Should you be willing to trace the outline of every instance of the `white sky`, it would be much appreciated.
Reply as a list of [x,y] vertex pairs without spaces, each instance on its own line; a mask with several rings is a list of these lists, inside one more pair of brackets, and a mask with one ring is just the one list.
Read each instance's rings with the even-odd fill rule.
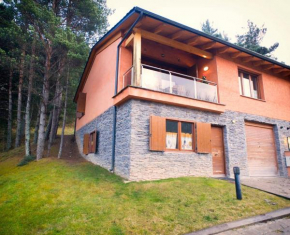
[[115,9],[115,13],[108,18],[111,28],[135,6],[140,7],[157,14],[199,30],[201,29],[201,24],[207,19],[214,23],[214,27],[219,29],[220,32],[224,31],[230,38],[232,43],[236,40],[235,35],[243,33],[247,24],[248,18],[260,27],[263,23],[268,30],[261,45],[270,46],[277,42],[281,43],[274,53],[280,62],[283,61],[290,66],[290,0],[202,0],[117,0],[107,0],[108,8]]

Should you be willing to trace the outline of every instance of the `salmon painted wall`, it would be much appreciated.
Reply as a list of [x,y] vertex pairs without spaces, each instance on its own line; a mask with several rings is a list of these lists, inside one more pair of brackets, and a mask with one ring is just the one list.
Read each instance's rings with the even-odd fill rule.
[[[218,78],[219,80],[219,92],[220,102],[226,105],[226,109],[236,111],[279,119],[290,121],[290,81],[270,75],[266,73],[262,73],[261,71],[253,70],[229,60],[217,56],[216,58]],[[262,78],[265,101],[258,100],[241,96],[239,91],[238,70],[239,68],[243,68],[253,72],[257,74],[261,74]]]
[[81,119],[77,119],[76,130],[80,129],[83,126],[91,121],[98,116],[104,112],[113,105],[113,100],[115,84],[116,57],[117,46],[122,38],[120,38],[117,40],[101,52],[96,55],[94,62],[82,92],[87,94],[86,96],[86,100],[85,115]]
[[133,57],[132,50],[122,46],[120,47],[119,60],[119,70],[118,91],[119,91],[124,88],[123,85],[123,76],[127,71],[131,66],[132,68],[133,61]]

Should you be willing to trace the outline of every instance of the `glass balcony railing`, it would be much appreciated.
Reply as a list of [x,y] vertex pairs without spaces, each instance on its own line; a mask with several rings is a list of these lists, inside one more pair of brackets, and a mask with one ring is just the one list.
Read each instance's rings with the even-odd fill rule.
[[[174,72],[143,64],[141,74],[141,87],[157,91],[174,94],[187,97],[216,103],[218,102],[217,95],[217,84],[215,83],[186,75]],[[129,85],[133,85],[133,66],[125,73],[123,77],[123,81],[124,87]]]

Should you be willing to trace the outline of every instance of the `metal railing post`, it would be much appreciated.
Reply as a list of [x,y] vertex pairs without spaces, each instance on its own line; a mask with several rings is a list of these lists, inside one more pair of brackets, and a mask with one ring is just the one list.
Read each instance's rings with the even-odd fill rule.
[[172,77],[171,72],[169,72],[170,86],[170,93],[172,93]]
[[134,69],[134,66],[132,66],[131,71],[131,84],[130,84],[132,87],[133,83]]
[[197,99],[197,89],[196,82],[196,78],[194,78],[194,98]]

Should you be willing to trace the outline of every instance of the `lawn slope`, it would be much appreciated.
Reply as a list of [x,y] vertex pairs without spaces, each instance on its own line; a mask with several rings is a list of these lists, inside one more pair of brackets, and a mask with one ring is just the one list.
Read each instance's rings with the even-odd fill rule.
[[22,151],[18,149],[1,156],[0,161],[0,234],[128,234],[181,234],[221,223],[255,215],[290,206],[290,201],[250,188],[243,187],[243,201],[235,200],[235,190],[233,184],[218,180],[207,178],[188,177],[150,182],[129,183],[125,184],[122,179],[97,166],[84,161],[73,162],[65,160],[59,160],[52,157],[21,167],[16,166],[21,159],[19,156]]

